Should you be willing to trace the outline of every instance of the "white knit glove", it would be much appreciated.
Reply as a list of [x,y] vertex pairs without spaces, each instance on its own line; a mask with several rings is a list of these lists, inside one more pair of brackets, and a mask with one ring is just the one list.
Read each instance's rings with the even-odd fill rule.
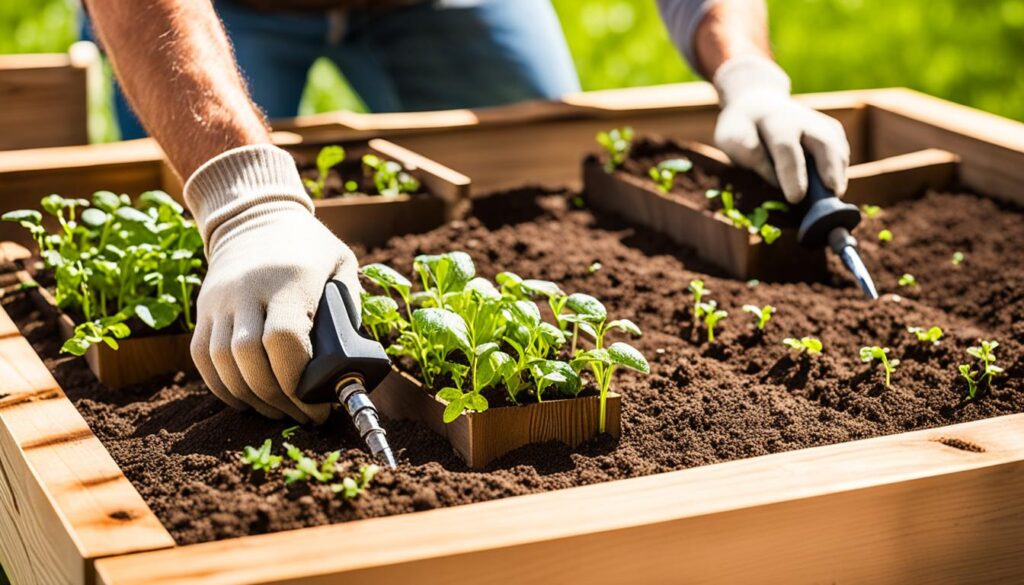
[[306,194],[291,155],[275,146],[257,145],[233,149],[207,162],[192,175],[185,187],[185,199],[195,217],[205,243],[210,266],[198,298],[197,324],[190,347],[193,359],[212,393],[231,406],[240,409],[250,407],[272,419],[287,415],[300,422],[323,422],[329,413],[329,405],[307,405],[294,396],[302,373],[312,354],[310,336],[312,321],[326,282],[333,277],[342,281],[359,297],[358,265],[353,252],[314,217],[312,203]]
[[806,195],[808,183],[805,161],[801,147],[806,147],[813,157],[824,184],[841,196],[846,190],[850,150],[843,128],[837,120],[798,103],[790,97],[790,79],[782,69],[770,59],[754,55],[744,55],[730,59],[720,66],[714,76],[713,83],[719,94],[722,109],[715,131],[715,144],[736,163],[752,169],[770,182],[781,187],[788,202],[797,203]]

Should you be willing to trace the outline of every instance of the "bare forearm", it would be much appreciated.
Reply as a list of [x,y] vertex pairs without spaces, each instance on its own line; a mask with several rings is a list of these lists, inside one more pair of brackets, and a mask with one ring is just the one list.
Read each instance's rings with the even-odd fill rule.
[[253,106],[237,68],[229,42],[209,0],[151,0],[126,2],[122,0],[87,0],[88,9],[97,33],[111,61],[123,90],[146,129],[161,145],[174,168],[185,179],[204,162],[225,151],[236,147],[269,142],[269,132],[262,114]]
[[697,28],[694,40],[696,57],[700,71],[706,78],[711,79],[722,64],[732,57],[749,54],[771,57],[767,25],[767,12],[763,0],[724,0],[712,6]]

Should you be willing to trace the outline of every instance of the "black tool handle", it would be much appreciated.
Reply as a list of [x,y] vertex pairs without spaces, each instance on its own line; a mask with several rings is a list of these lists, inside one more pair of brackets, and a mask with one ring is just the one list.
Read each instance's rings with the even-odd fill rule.
[[844,228],[850,232],[862,221],[859,209],[854,205],[843,202],[837,198],[834,192],[825,185],[818,171],[816,162],[812,155],[804,148],[804,154],[807,172],[808,186],[806,196],[799,208],[804,213],[798,232],[798,239],[801,244],[810,247],[822,247],[828,244],[830,233],[837,228]]
[[359,330],[360,318],[357,305],[345,284],[336,280],[331,280],[326,285],[315,316],[311,337],[313,356],[302,376],[297,391],[297,398],[311,403],[334,402],[337,398],[335,391],[336,383],[347,376],[358,376],[369,393],[378,386],[391,371],[390,361],[382,345],[376,341],[362,335]]

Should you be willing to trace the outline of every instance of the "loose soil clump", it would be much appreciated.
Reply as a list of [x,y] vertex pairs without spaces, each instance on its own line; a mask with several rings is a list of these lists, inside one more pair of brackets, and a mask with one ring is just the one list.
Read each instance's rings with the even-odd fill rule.
[[[197,377],[181,374],[115,392],[98,385],[82,360],[59,355],[53,317],[39,313],[23,295],[9,295],[3,303],[108,450],[179,544],[183,544],[444,507],[626,478],[1024,411],[1024,257],[1017,249],[1024,238],[1022,213],[969,194],[933,193],[886,209],[861,229],[864,257],[885,297],[873,303],[866,300],[836,261],[826,282],[756,285],[719,277],[695,260],[692,252],[654,234],[584,209],[572,209],[564,195],[527,190],[477,202],[474,217],[422,234],[394,238],[381,248],[360,253],[362,263],[383,262],[404,271],[416,255],[461,249],[472,255],[481,274],[492,279],[500,269],[557,282],[568,292],[585,292],[603,299],[612,314],[633,319],[646,334],[633,342],[651,361],[650,377],[622,371],[613,389],[623,395],[622,440],[601,437],[572,450],[558,444],[533,445],[510,453],[482,472],[469,471],[442,438],[413,422],[389,422],[386,427],[401,464],[398,472],[382,471],[364,495],[347,502],[321,484],[284,485],[279,473],[250,472],[238,459],[241,449],[270,437],[280,453],[280,431],[290,424],[228,409],[212,396]],[[991,391],[968,403],[955,365],[968,361],[965,349],[981,338],[999,340],[999,363],[1007,369]],[[370,460],[347,420],[337,416],[320,428],[299,430],[289,441],[319,457],[338,448],[353,468]],[[703,326],[693,324],[688,282],[699,277],[730,316],[716,328],[716,343],[708,346]],[[860,363],[857,350],[864,345],[882,345],[902,361],[887,389],[879,365]],[[795,355],[780,339],[816,335],[825,344],[822,356]],[[754,318],[740,309],[746,303],[778,307],[763,335],[753,329]],[[910,326],[940,326],[947,334],[938,345],[923,345],[905,330]],[[867,235],[885,227],[896,235],[891,243],[879,244]],[[897,288],[897,278],[908,271],[921,283],[913,288]],[[966,260],[957,267],[949,260],[954,251],[963,251]]]

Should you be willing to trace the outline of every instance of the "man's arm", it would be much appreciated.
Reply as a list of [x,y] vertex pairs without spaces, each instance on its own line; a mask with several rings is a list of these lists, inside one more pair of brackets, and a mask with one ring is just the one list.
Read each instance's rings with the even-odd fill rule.
[[737,163],[756,171],[768,180],[779,185],[791,203],[802,199],[807,189],[807,172],[803,152],[804,147],[812,154],[825,184],[840,195],[846,191],[846,172],[849,162],[849,147],[842,127],[836,120],[805,107],[790,98],[790,79],[772,59],[767,28],[767,11],[764,0],[658,0],[658,4],[673,41],[693,68],[712,81],[718,92],[723,110],[715,129],[715,143]]
[[225,32],[209,0],[86,0],[91,18],[127,97],[147,130],[158,140],[177,172],[187,180],[183,194],[205,243],[209,267],[197,301],[197,321],[191,344],[192,359],[212,392],[234,408],[251,407],[270,418],[289,416],[301,422],[326,420],[330,406],[305,404],[294,395],[299,379],[312,354],[310,335],[313,316],[327,280],[340,279],[359,299],[358,263],[350,250],[313,217],[313,208],[290,154],[272,145],[264,117],[249,99]]
[[148,132],[158,141],[179,174],[186,179],[203,163],[230,149],[246,145],[270,143],[269,131],[262,115],[251,102],[237,68],[228,38],[209,0],[155,0],[143,2],[126,2],[122,0],[87,0],[86,4],[97,34],[116,72],[123,91]]

